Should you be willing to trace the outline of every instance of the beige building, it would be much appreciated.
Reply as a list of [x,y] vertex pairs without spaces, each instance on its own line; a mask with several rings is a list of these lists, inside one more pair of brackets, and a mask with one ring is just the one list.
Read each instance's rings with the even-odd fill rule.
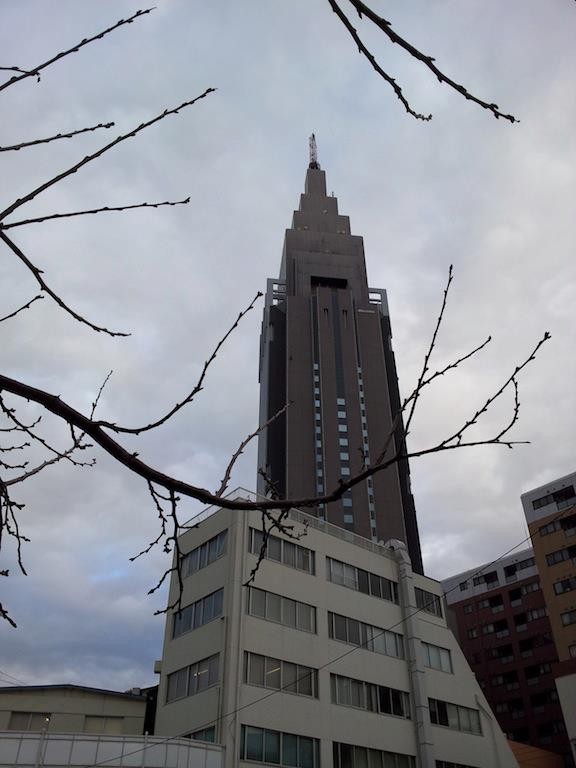
[[553,635],[558,654],[559,663],[554,670],[558,694],[563,711],[565,724],[571,743],[574,760],[576,763],[576,471],[523,494],[521,498],[525,516],[527,520]]
[[0,687],[0,731],[45,731],[49,733],[86,733],[122,735],[123,734],[143,734],[146,705],[146,697],[139,693],[125,693],[73,685],[50,685],[42,686]]
[[[156,734],[212,740],[225,746],[227,768],[257,763],[307,768],[511,768],[518,765],[446,621],[440,583],[414,573],[402,542],[375,543],[294,509],[287,522],[303,537],[297,541],[274,534],[253,583],[247,585],[261,548],[260,514],[213,509],[180,537],[184,581],[181,612],[168,615],[157,706]],[[177,579],[172,579],[170,601],[177,597]]]

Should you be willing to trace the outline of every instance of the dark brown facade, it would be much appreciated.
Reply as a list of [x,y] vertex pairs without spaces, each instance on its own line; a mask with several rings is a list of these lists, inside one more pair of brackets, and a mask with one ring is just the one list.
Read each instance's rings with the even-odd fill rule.
[[543,594],[531,549],[515,558],[515,562],[503,561],[493,570],[486,569],[481,576],[466,577],[468,573],[453,577],[442,585],[452,591],[447,595],[456,621],[458,637],[462,649],[483,690],[502,729],[510,739],[556,752],[569,761],[570,747],[554,681],[554,671],[557,655]]
[[[397,415],[401,403],[391,342],[391,328],[385,291],[368,289],[362,237],[351,235],[348,216],[339,215],[336,197],[327,196],[324,170],[310,166],[298,211],[294,212],[292,226],[286,233],[279,280],[269,280],[262,330],[260,372],[262,422],[267,420],[289,402],[291,407],[260,436],[259,465],[267,479],[259,478],[259,492],[268,494],[270,483],[281,496],[300,497],[321,495],[380,457],[391,431],[403,429]],[[422,572],[419,535],[406,460],[381,472],[350,490],[341,501],[316,507],[317,516],[372,540],[399,539],[407,543],[414,570]],[[393,437],[388,450],[394,452],[397,446]]]

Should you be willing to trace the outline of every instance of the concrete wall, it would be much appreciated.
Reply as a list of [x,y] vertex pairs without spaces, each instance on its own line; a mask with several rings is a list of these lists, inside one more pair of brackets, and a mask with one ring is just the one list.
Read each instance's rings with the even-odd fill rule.
[[[330,692],[330,672],[412,693],[415,681],[406,660],[385,656],[328,638],[327,612],[331,611],[405,635],[405,617],[412,614],[418,638],[450,650],[454,672],[449,673],[423,668],[423,653],[419,640],[417,646],[421,698],[425,703],[429,697],[479,710],[483,735],[476,735],[429,724],[427,710],[424,717],[431,737],[431,762],[421,764],[434,766],[434,759],[476,765],[480,768],[511,768],[517,765],[482,693],[445,619],[416,610],[413,585],[441,596],[440,584],[417,574],[411,575],[409,605],[397,605],[331,582],[326,577],[326,555],[398,582],[400,569],[393,551],[336,528],[311,519],[306,532],[296,519],[290,520],[304,535],[299,543],[315,551],[317,574],[313,575],[264,559],[253,582],[256,587],[316,606],[318,631],[311,633],[283,626],[246,614],[246,584],[257,557],[248,553],[249,526],[260,527],[258,513],[233,513],[222,510],[182,537],[181,546],[185,553],[227,527],[228,531],[227,551],[219,560],[185,580],[183,605],[224,586],[224,616],[173,640],[168,616],[158,702],[156,734],[183,735],[215,723],[216,740],[227,745],[227,766],[238,765],[240,728],[244,724],[321,739],[321,763],[324,768],[332,765],[332,743],[336,741],[413,755],[418,751],[415,712],[410,720],[332,704]],[[319,699],[247,685],[243,680],[243,659],[245,650],[319,669]],[[219,651],[220,655],[220,684],[194,696],[166,703],[167,674]],[[176,596],[174,582],[171,588],[171,600]]]
[[32,687],[26,688],[0,688],[0,731],[8,729],[12,712],[48,713],[50,717],[46,730],[52,733],[81,733],[85,731],[86,716],[122,718],[122,734],[142,734],[146,704],[145,697],[134,697],[96,690],[70,687],[49,687],[43,688]]

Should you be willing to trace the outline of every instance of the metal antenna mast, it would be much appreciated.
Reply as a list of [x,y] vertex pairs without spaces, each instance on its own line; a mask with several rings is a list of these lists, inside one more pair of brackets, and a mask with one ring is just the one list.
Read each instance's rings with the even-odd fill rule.
[[321,169],[317,159],[317,147],[315,135],[313,132],[309,139],[309,169]]

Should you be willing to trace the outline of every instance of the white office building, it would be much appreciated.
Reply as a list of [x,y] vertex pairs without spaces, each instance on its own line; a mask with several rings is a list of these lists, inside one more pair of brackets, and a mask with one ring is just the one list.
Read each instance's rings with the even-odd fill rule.
[[[317,768],[508,768],[518,765],[446,621],[441,585],[432,579],[413,573],[405,545],[394,541],[380,545],[294,509],[288,521],[302,537],[297,541],[280,534],[270,537],[266,554],[251,585],[247,585],[262,545],[260,513],[210,508],[197,526],[185,529],[180,538],[183,575],[182,611],[167,616],[156,720],[156,736],[186,736],[223,745],[225,768],[255,764]],[[172,578],[170,602],[177,596],[177,577]]]

